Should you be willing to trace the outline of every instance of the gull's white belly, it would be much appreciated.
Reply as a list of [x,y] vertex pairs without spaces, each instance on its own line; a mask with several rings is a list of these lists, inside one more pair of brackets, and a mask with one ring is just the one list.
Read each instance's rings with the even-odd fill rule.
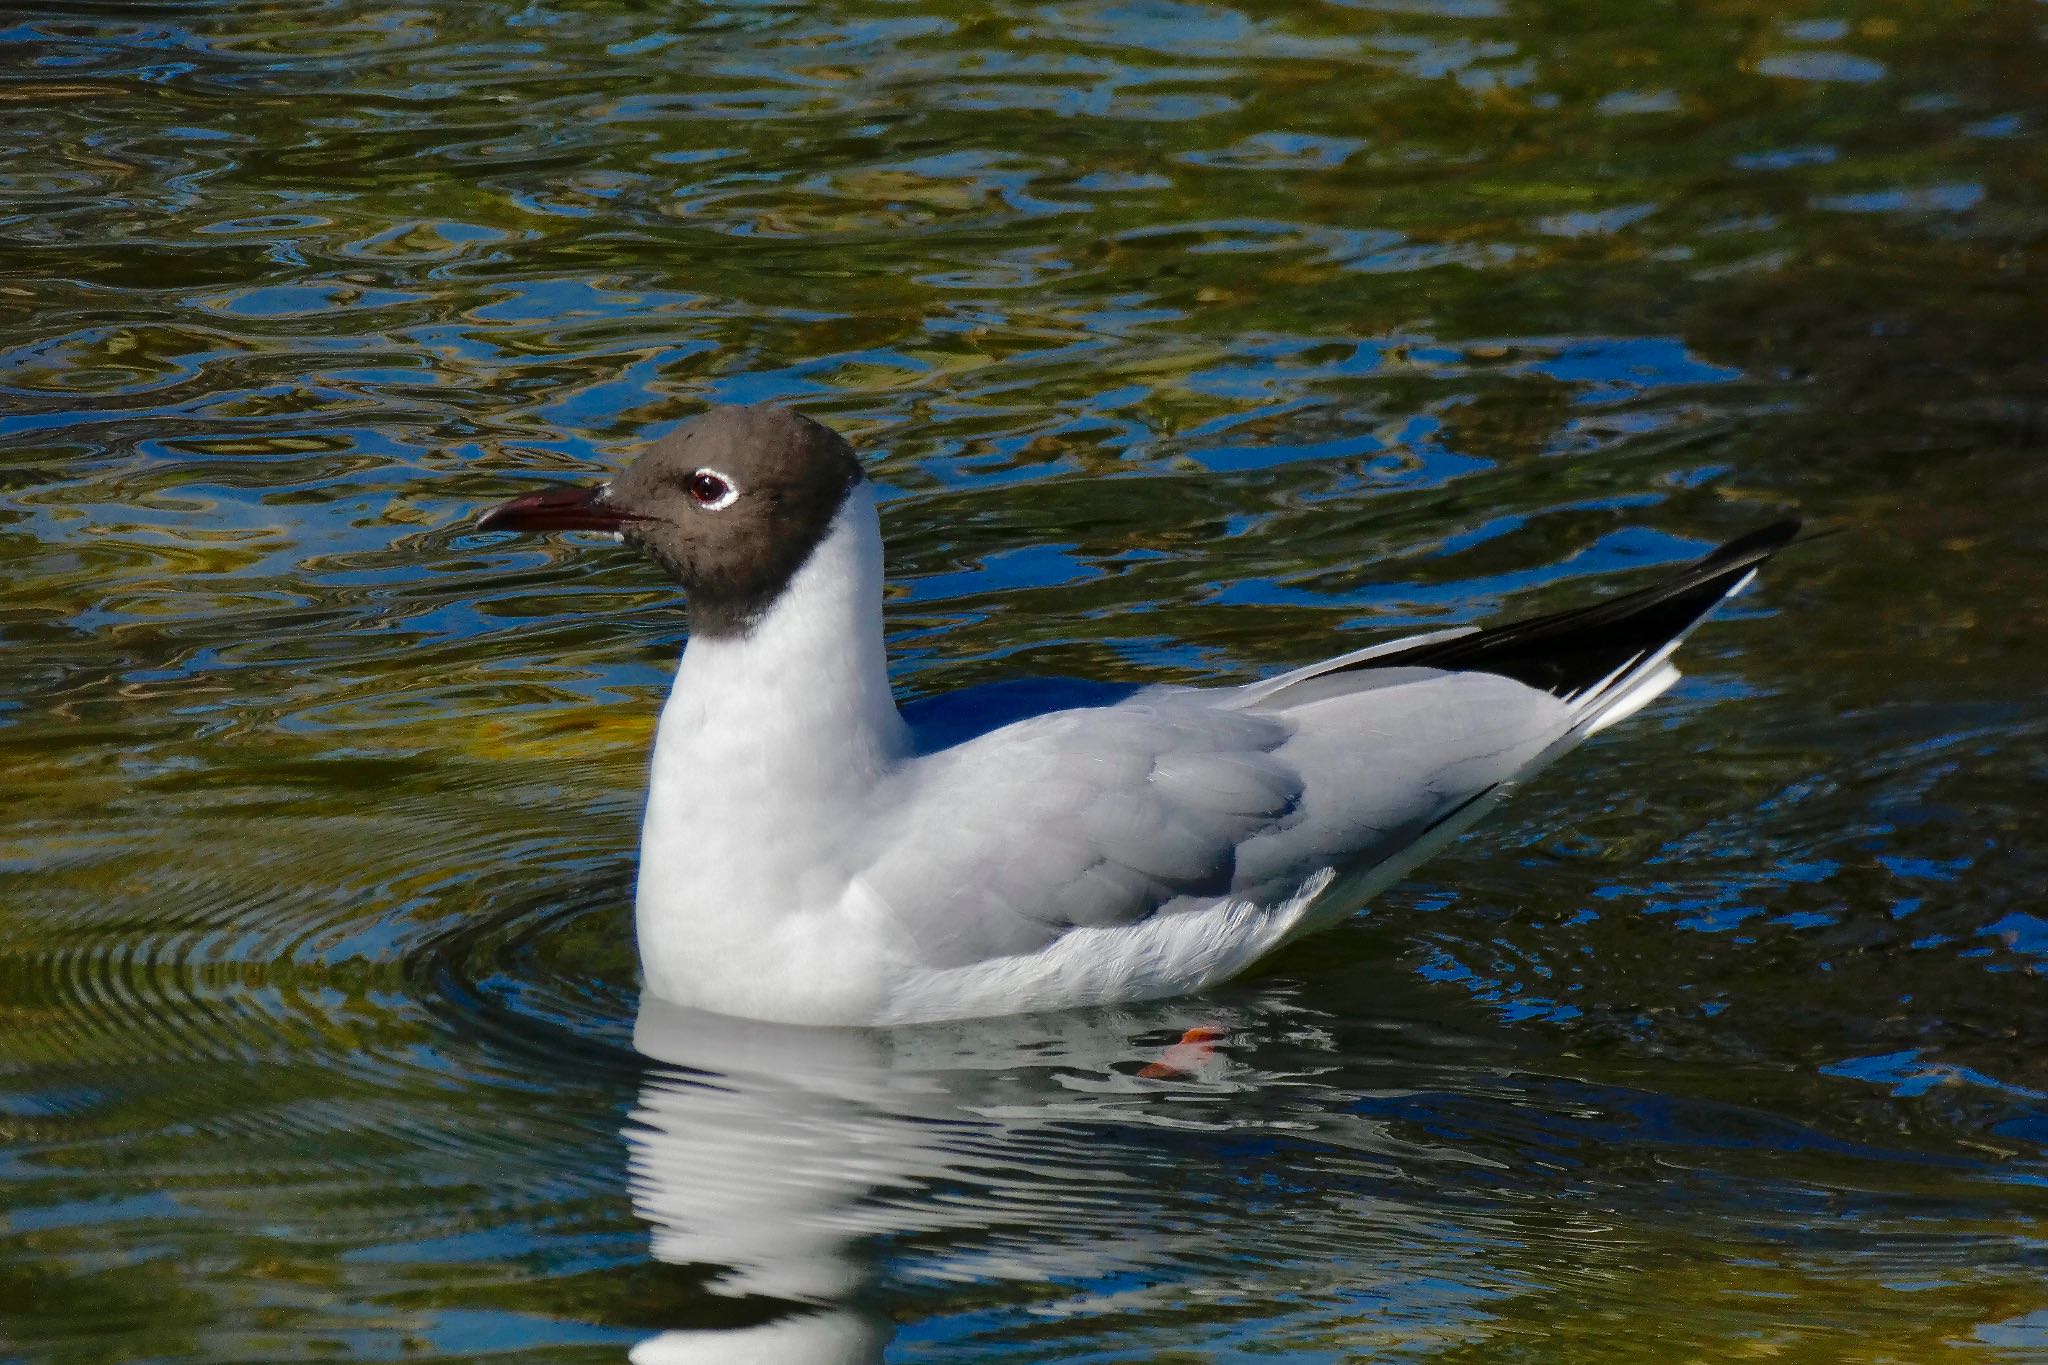
[[918,961],[891,910],[856,879],[827,904],[813,909],[780,909],[766,916],[735,902],[721,916],[702,903],[683,906],[648,877],[644,863],[637,917],[646,987],[667,1000],[720,1013],[787,1023],[822,1025],[892,1025],[1060,1009],[1186,994],[1236,975],[1298,929],[1334,874],[1317,872],[1284,901],[1263,905],[1231,898],[1122,926],[1072,929],[1039,951],[940,968]]

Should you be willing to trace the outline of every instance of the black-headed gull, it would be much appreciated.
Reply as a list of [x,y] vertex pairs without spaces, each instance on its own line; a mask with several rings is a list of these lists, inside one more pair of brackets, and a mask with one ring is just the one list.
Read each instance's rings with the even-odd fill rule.
[[1373,646],[1242,687],[1148,687],[1113,705],[1049,712],[931,751],[899,715],[888,678],[882,620],[883,554],[875,500],[852,448],[830,429],[783,409],[713,408],[659,441],[613,481],[592,489],[554,488],[516,498],[483,516],[481,529],[607,531],[648,553],[684,588],[693,626],[655,736],[635,904],[645,985],[663,998],[714,1012],[796,1023],[874,1025],[1053,1009],[1192,992],[1235,975],[1283,943],[1338,921],[1449,841],[1549,760],[1651,701],[1678,677],[1668,658],[1688,633],[1798,530],[1785,520],[1740,537],[1657,585],[1568,612],[1482,629],[1447,630]]

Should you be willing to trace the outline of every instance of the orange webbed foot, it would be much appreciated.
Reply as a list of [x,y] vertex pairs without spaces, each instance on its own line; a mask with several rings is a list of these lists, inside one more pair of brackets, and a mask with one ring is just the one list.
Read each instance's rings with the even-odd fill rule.
[[1220,1052],[1217,1044],[1228,1036],[1222,1029],[1204,1026],[1186,1029],[1180,1041],[1166,1048],[1159,1059],[1139,1069],[1138,1076],[1149,1079],[1194,1079]]

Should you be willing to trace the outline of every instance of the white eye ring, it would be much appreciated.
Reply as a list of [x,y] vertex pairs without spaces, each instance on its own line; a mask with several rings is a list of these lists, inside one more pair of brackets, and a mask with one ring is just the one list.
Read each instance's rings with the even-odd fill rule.
[[694,471],[687,480],[686,488],[692,500],[701,508],[708,511],[720,511],[732,505],[739,495],[739,489],[730,477],[712,468],[706,467]]

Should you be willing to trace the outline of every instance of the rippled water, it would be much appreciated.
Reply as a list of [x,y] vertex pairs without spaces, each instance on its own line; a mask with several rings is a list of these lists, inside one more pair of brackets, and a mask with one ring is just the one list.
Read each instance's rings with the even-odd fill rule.
[[[2044,180],[2048,13],[2039,3],[1652,6],[1483,0],[1076,4],[377,5],[240,2],[28,6],[0,13],[0,887],[0,1356],[24,1360],[371,1358],[728,1359],[748,1341],[780,1360],[2048,1360],[2044,848]],[[644,746],[685,618],[648,567],[605,546],[470,535],[474,509],[541,476],[596,474],[708,401],[794,400],[858,440],[886,495],[899,682],[927,715],[960,725],[1099,684],[1249,676],[1390,633],[1585,600],[1787,509],[1846,533],[1794,555],[1690,649],[1691,676],[1667,702],[1593,744],[1367,915],[1216,997],[1140,1010],[878,1035],[793,1035],[639,1009],[627,911]],[[1177,1079],[1139,1073],[1192,1025],[1224,1028],[1228,1046]]]

